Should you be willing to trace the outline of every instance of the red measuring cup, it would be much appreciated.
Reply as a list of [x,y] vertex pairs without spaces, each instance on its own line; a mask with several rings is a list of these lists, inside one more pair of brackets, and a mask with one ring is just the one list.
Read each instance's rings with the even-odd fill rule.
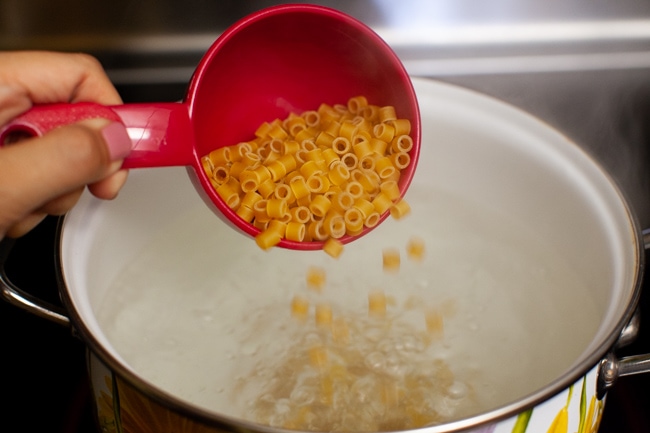
[[[421,135],[419,109],[411,81],[403,65],[391,48],[368,26],[341,11],[314,5],[282,5],[265,9],[249,15],[228,28],[213,44],[202,59],[194,73],[183,102],[132,104],[109,106],[87,103],[40,105],[33,108],[0,129],[0,143],[6,143],[13,134],[39,136],[55,127],[89,118],[101,117],[124,123],[133,142],[132,152],[124,160],[124,168],[186,166],[197,189],[208,204],[228,222],[252,236],[256,236],[260,230],[239,217],[216,192],[202,166],[200,158],[215,149],[255,138],[254,133],[262,123],[285,118],[290,114],[317,109],[321,103],[340,104],[355,96],[364,95],[372,105],[393,105],[399,117],[409,119],[414,146],[410,151],[410,165],[402,171],[398,187],[403,195],[410,184],[418,158]],[[299,242],[283,239],[277,246],[293,249],[304,250],[322,249],[323,242]],[[370,231],[366,228],[359,236],[343,236],[339,241],[346,243]]]

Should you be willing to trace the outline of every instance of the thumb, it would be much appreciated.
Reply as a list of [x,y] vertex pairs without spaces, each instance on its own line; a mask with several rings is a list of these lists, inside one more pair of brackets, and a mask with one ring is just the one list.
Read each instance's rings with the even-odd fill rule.
[[121,123],[100,119],[93,119],[57,128],[39,138],[34,138],[0,148],[0,228],[6,229],[48,203],[58,198],[82,190],[85,185],[97,182],[120,170],[122,159],[129,153],[132,143],[124,127]]

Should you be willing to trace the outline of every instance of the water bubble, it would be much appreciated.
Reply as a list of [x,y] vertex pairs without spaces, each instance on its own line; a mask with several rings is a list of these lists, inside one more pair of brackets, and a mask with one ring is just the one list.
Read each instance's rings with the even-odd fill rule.
[[447,395],[451,398],[456,399],[460,399],[466,396],[468,389],[465,383],[459,381],[455,381],[447,390]]
[[382,370],[386,362],[384,354],[376,351],[371,353],[366,356],[365,360],[365,364],[370,368],[376,370]]

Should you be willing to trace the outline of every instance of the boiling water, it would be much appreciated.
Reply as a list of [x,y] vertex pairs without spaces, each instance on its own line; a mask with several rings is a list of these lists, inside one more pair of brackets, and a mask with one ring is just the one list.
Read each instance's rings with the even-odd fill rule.
[[[158,235],[120,272],[95,314],[117,353],[142,377],[181,398],[213,411],[267,424],[311,430],[391,430],[445,422],[503,405],[544,386],[576,361],[596,331],[604,306],[596,304],[581,278],[570,270],[561,256],[529,227],[500,214],[462,202],[441,192],[413,184],[407,197],[413,208],[412,214],[400,221],[388,220],[367,236],[347,246],[338,261],[319,251],[259,250],[253,241],[227,227],[214,224],[214,215],[202,207],[187,212]],[[382,249],[400,248],[402,265],[396,274],[382,270]],[[423,239],[427,249],[423,260],[409,260],[404,248],[412,235]],[[306,274],[313,265],[324,269],[327,282],[320,292],[307,287]],[[368,314],[368,293],[383,293],[388,301],[385,314]],[[291,301],[298,294],[311,305],[307,319],[292,316]],[[315,324],[314,306],[323,304],[332,311],[332,327]],[[430,312],[435,312],[442,326],[430,327]]]

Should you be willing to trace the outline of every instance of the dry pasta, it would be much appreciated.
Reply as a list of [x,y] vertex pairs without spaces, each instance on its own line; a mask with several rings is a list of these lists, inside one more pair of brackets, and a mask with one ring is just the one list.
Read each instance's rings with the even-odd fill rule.
[[[257,243],[263,249],[271,248],[283,239],[300,242],[337,240],[345,236],[355,236],[376,225],[387,212],[399,219],[408,213],[408,204],[402,199],[398,184],[401,171],[411,164],[409,152],[413,146],[410,120],[397,117],[394,107],[371,105],[364,96],[356,96],[349,99],[346,104],[322,105],[316,110],[305,111],[301,114],[291,113],[285,119],[262,123],[255,132],[255,139],[214,150],[201,158],[201,164],[217,193],[238,216],[258,228]],[[329,242],[327,253],[337,258],[342,250],[342,242]]]

